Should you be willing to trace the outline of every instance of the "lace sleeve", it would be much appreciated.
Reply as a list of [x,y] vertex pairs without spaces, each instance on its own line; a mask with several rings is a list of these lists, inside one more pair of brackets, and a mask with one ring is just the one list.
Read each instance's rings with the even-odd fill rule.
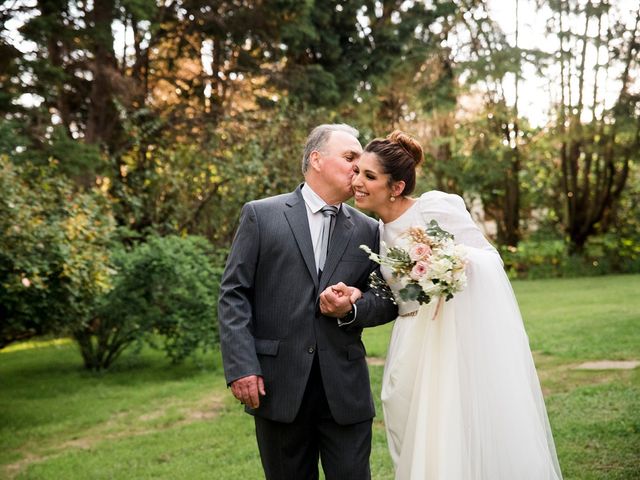
[[460,196],[437,191],[430,191],[422,195],[419,200],[421,213],[424,220],[427,224],[432,220],[436,220],[443,229],[451,233],[455,236],[455,243],[461,244],[498,254],[497,250],[492,246],[475,223],[467,210],[463,200]]

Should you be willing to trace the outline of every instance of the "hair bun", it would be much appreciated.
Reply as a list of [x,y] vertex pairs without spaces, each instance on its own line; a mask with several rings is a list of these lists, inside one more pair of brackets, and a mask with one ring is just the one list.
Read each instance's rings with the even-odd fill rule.
[[418,141],[409,135],[399,130],[395,130],[386,137],[390,142],[399,144],[415,162],[415,166],[417,166],[423,161],[423,150]]

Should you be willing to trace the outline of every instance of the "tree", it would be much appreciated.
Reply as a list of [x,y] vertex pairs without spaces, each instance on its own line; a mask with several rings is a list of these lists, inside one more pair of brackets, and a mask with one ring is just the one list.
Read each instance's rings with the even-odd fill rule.
[[[473,120],[474,128],[482,134],[468,139],[476,144],[472,148],[479,159],[484,158],[485,162],[478,162],[477,167],[483,169],[486,177],[475,191],[480,196],[486,215],[496,221],[498,244],[516,246],[522,237],[521,222],[521,211],[523,207],[522,188],[523,160],[521,151],[528,136],[522,129],[523,122],[519,115],[518,107],[519,83],[522,68],[525,62],[536,62],[540,52],[523,50],[519,46],[519,1],[515,6],[515,38],[513,46],[488,13],[486,3],[463,0],[461,4],[461,20],[470,36],[470,41],[466,47],[468,60],[461,62],[460,70],[469,76],[467,82],[469,86],[480,86],[480,92],[472,94],[481,97],[483,105],[476,114],[484,120],[484,127],[480,127],[480,122]],[[512,82],[515,86],[515,98],[509,99],[506,94],[508,84]],[[491,144],[490,150],[485,150],[483,145]],[[468,134],[467,130],[463,128],[463,135]]]
[[[437,188],[462,194],[469,200],[480,198],[487,217],[496,221],[499,244],[516,245],[522,234],[521,213],[525,206],[522,183],[524,174],[522,149],[529,134],[522,130],[523,123],[517,109],[517,98],[511,99],[506,96],[507,84],[515,81],[516,91],[522,63],[535,61],[539,53],[520,49],[517,43],[511,45],[497,24],[491,19],[486,2],[482,0],[457,0],[438,3],[430,8],[418,3],[408,10],[401,4],[397,8],[405,13],[391,12],[387,23],[391,31],[402,30],[406,35],[393,37],[397,48],[396,63],[391,63],[387,76],[379,78],[374,92],[378,96],[379,108],[372,113],[378,124],[373,130],[382,131],[398,126],[414,133],[425,144],[426,168]],[[402,28],[396,27],[397,18],[401,18]]]
[[[629,175],[632,164],[638,160],[640,148],[640,94],[633,89],[633,79],[640,71],[640,8],[630,13],[607,1],[589,1],[559,0],[548,4],[554,14],[549,23],[549,34],[558,36],[559,51],[547,68],[548,73],[559,72],[560,80],[559,99],[556,107],[557,125],[553,133],[558,145],[557,163],[561,171],[560,184],[564,204],[563,221],[572,252],[581,252],[589,236],[608,231]],[[617,78],[617,91],[611,103],[611,94],[605,92],[605,80]]]

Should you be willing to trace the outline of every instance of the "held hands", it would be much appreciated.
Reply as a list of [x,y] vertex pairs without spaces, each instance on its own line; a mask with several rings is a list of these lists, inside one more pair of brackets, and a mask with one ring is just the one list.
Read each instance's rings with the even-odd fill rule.
[[231,383],[230,387],[233,394],[240,402],[254,409],[259,407],[260,403],[260,395],[265,396],[266,394],[263,377],[254,375],[250,375],[238,379]]
[[327,287],[320,295],[320,310],[323,315],[338,318],[342,318],[350,312],[354,303],[362,296],[362,292],[357,287],[350,287],[342,282],[335,285]]

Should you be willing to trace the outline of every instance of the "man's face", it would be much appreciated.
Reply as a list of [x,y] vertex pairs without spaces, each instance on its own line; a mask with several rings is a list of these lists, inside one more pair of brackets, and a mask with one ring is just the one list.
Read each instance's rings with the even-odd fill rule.
[[337,201],[345,201],[353,195],[351,183],[353,175],[353,162],[357,160],[362,153],[362,147],[357,139],[353,136],[345,132],[338,131],[332,133],[325,145],[319,153],[318,160],[318,164],[321,177],[327,188],[333,195]]

